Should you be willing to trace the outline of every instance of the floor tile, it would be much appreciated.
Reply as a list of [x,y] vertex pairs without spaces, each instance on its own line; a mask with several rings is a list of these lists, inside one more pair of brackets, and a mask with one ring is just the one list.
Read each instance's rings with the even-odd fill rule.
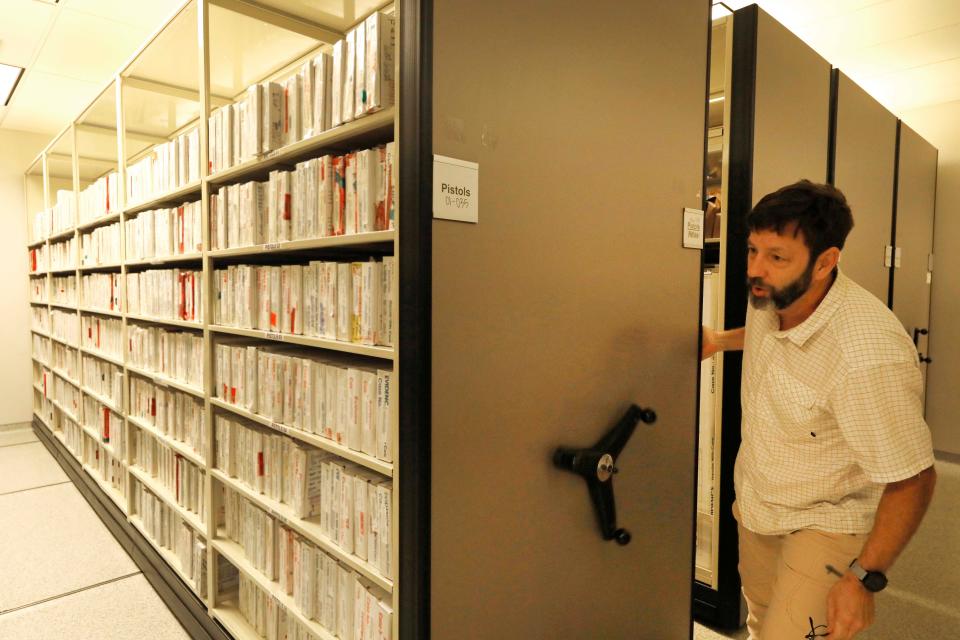
[[0,615],[0,640],[22,640],[26,638],[33,640],[140,640],[147,637],[151,640],[186,640],[190,638],[163,603],[143,576],[140,574],[5,614]]
[[0,497],[11,492],[62,482],[68,482],[68,478],[61,468],[42,443],[36,442],[17,446],[0,448],[0,467],[3,471],[0,475]]
[[[137,572],[137,568],[73,485],[68,483],[0,496],[0,514],[4,515],[0,532],[0,612]],[[26,448],[31,445],[0,449],[0,457],[6,451]]]
[[15,445],[39,441],[32,428],[21,429],[12,430],[0,430],[0,447]]

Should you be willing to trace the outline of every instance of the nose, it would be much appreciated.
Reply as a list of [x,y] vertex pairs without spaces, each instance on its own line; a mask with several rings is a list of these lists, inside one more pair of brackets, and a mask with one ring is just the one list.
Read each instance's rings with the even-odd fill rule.
[[766,274],[766,269],[762,259],[756,254],[748,254],[747,265],[747,274],[749,278],[759,278],[763,279]]

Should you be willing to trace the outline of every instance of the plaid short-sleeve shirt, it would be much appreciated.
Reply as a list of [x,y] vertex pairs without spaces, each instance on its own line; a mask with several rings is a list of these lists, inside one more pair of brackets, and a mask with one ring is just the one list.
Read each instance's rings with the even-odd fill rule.
[[872,528],[875,512],[885,484],[911,477],[934,464],[930,432],[922,416],[922,379],[916,349],[896,316],[870,293],[840,273],[814,313],[798,326],[782,332],[774,309],[747,309],[741,394],[742,408],[742,442],[735,468],[736,497],[744,527],[759,534],[778,535],[805,528],[841,533],[868,533]]

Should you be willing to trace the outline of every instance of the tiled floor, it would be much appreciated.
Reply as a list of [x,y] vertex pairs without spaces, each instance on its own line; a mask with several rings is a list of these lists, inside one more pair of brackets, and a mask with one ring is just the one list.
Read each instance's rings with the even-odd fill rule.
[[13,429],[0,427],[0,551],[0,640],[106,640],[143,638],[147,633],[152,640],[182,640],[188,636],[125,552],[109,532],[27,424]]

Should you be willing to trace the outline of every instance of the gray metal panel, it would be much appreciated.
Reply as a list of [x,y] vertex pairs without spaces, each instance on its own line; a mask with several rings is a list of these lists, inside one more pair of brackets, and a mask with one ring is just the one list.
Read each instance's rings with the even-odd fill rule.
[[[901,251],[901,267],[894,270],[893,301],[893,310],[912,336],[915,328],[928,328],[930,304],[930,284],[928,280],[928,259],[933,250],[933,236],[938,154],[937,149],[904,124],[901,125],[897,204],[896,243]],[[921,336],[919,340],[920,351],[926,355],[927,338]]]
[[[682,207],[699,207],[704,138],[708,5],[700,0],[593,4],[586,20],[581,3],[439,0],[435,3],[434,152],[480,163],[480,225],[434,221],[433,247],[431,628],[435,639],[550,638],[689,638],[694,498],[699,252],[680,248]],[[632,531],[633,541],[625,547],[602,540],[583,480],[551,466],[551,454],[557,445],[592,445],[633,402],[656,409],[660,417],[654,426],[640,425],[621,455],[615,485],[619,525]]]
[[818,182],[826,181],[828,146],[830,64],[800,39],[763,11],[759,9],[757,30],[756,79],[752,204],[768,193],[803,178]]
[[885,303],[888,299],[889,281],[889,268],[884,265],[884,250],[891,243],[894,176],[897,118],[841,72],[838,83],[835,167],[835,186],[844,192],[853,213],[855,225],[842,252],[841,266],[846,274]]

